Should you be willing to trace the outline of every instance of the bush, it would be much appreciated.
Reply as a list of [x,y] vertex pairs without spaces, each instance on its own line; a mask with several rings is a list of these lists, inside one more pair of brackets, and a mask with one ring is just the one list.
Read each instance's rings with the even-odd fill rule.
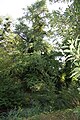
[[25,120],[27,117],[27,112],[26,112],[20,108],[17,110],[16,108],[12,110],[5,115],[6,116],[2,115],[1,118],[0,116],[1,120],[6,120],[4,119],[9,120]]
[[78,120],[80,120],[80,106],[79,106],[75,108],[74,111],[75,115],[77,116]]
[[5,78],[5,79],[0,80],[0,112],[1,112],[14,108],[16,105],[16,107],[23,106],[23,105],[26,106],[27,104],[27,100],[26,102],[27,95],[25,94],[21,88],[21,87],[20,83],[16,82],[13,80],[9,78]]
[[36,107],[32,108],[34,107],[30,108],[20,108],[20,106],[17,110],[17,108],[13,109],[6,113],[2,113],[0,117],[0,120],[6,120],[4,119],[9,120],[25,120],[29,117],[31,117],[35,115],[37,115],[41,113],[39,108],[37,105]]
[[61,109],[74,108],[78,106],[79,104],[80,106],[80,95],[78,90],[77,89],[77,85],[76,87],[72,85],[67,89],[63,89],[63,90],[58,93],[60,94],[57,94],[54,100],[54,108],[57,109]]

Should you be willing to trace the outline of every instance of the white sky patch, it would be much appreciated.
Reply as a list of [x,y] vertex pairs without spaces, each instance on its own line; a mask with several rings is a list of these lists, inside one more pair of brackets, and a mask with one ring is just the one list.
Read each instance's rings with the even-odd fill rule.
[[26,8],[24,7],[31,5],[32,3],[36,1],[37,0],[0,0],[0,16],[7,16],[8,15],[15,19],[22,16],[23,12],[22,8]]
[[47,0],[47,5],[50,12],[53,10],[58,10],[62,9],[63,10],[60,10],[64,12],[68,6],[69,5],[72,3],[68,2],[70,3],[66,2],[58,2],[50,4],[49,0]]
[[[22,8],[26,8],[26,6],[28,6],[37,1],[38,0],[0,0],[0,16],[10,16],[14,19],[15,19],[22,16],[23,15],[23,11]],[[50,5],[48,0],[47,1],[49,10],[52,11],[53,9],[56,10],[60,8],[58,7],[62,7],[63,9],[64,11],[67,6],[67,4],[61,3],[57,3]]]
[[[16,19],[22,17],[24,12],[23,9],[23,8],[27,8],[27,6],[29,6],[37,1],[38,0],[0,0],[0,16],[4,16],[4,17],[8,16],[13,19],[11,20],[14,20],[14,24],[16,21]],[[57,9],[62,8],[62,11],[64,11],[68,5],[67,3],[63,4],[65,3],[60,3],[50,4],[49,0],[47,0],[47,6],[50,12],[53,10],[59,10]]]

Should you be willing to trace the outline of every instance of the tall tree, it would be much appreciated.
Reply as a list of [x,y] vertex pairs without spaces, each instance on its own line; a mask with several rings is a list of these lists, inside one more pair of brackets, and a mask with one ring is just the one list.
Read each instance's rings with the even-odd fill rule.
[[[21,38],[23,42],[23,46],[25,46],[23,52],[22,59],[20,60],[24,61],[22,63],[22,71],[23,71],[22,73],[19,66],[19,70],[21,72],[17,74],[19,74],[19,78],[24,82],[22,82],[24,90],[26,91],[33,92],[34,90],[34,94],[36,91],[41,92],[41,91],[52,92],[50,91],[54,90],[54,83],[57,78],[56,77],[56,76],[61,68],[62,66],[62,61],[58,60],[57,57],[62,55],[61,52],[57,52],[57,50],[54,50],[54,46],[50,44],[49,44],[48,40],[49,41],[53,34],[53,30],[51,28],[51,23],[50,23],[52,16],[49,12],[46,5],[46,1],[44,0],[40,0],[42,1],[39,1],[34,4],[33,4],[27,8],[27,11],[25,8],[24,15],[22,18],[19,18],[19,24],[16,25],[16,27],[15,31]],[[42,98],[45,99],[47,99],[48,95],[46,98]],[[44,92],[43,93],[40,94],[44,94]]]

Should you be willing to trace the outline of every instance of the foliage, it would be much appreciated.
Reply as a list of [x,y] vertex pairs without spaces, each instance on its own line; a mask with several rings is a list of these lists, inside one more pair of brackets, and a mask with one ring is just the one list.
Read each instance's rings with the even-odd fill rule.
[[0,118],[2,120],[6,120],[4,119],[8,120],[12,120],[10,119],[17,120],[27,120],[25,119],[30,120],[46,120],[44,119],[50,120],[54,120],[52,119],[58,120],[62,120],[60,119],[65,120],[74,120],[72,119],[77,120],[78,120],[80,116],[79,117],[80,113],[80,107],[78,107],[74,109],[67,109],[63,111],[64,110],[59,111],[61,110],[50,112],[52,113],[46,112],[48,113],[40,113],[35,115],[35,114],[34,112],[32,117],[32,115],[28,114],[28,109],[23,109],[19,108],[17,111],[16,109],[12,110],[7,114],[5,116],[1,115]]
[[[12,30],[12,23],[10,19],[11,18],[0,18],[0,74],[0,112],[10,111],[6,117],[6,119],[14,119],[16,120],[21,119],[19,120],[24,119],[24,120],[29,116],[34,116],[35,114],[39,114],[43,112],[50,112],[54,110],[58,110],[77,107],[80,103],[79,86],[80,60],[80,41],[79,43],[80,37],[80,31],[79,33],[80,28],[79,23],[80,23],[79,16],[79,4],[76,8],[77,2],[75,5],[76,0],[68,7],[64,13],[62,13],[59,11],[52,11],[52,13],[49,12],[45,0],[40,0],[42,1],[38,1],[30,6],[26,9],[24,9],[24,13],[22,17],[18,19],[18,23],[15,26],[15,30]],[[50,40],[53,40],[52,44],[50,44]],[[25,108],[27,109],[23,110],[21,110]],[[65,58],[64,60],[62,59]],[[17,109],[20,108],[19,110]]]
[[56,97],[54,101],[54,109],[59,110],[57,109],[61,110],[59,109],[73,108],[80,105],[80,95],[78,90],[76,86],[75,88],[75,84],[73,85],[71,85],[68,89],[68,90],[64,88],[61,92],[60,90],[60,92]]
[[77,120],[80,118],[78,117],[77,116],[74,112],[74,110],[70,109],[68,109],[64,111],[58,111],[54,112],[56,111],[49,113],[44,113],[43,115],[43,113],[39,115],[36,115],[30,118],[27,119],[30,120],[46,120],[44,119],[49,120],[54,120],[52,119],[57,120],[62,120],[60,119],[65,120],[74,120],[72,119]]
[[73,68],[72,72],[72,76],[75,76],[77,79],[79,77],[80,69],[80,59],[79,61],[80,57],[80,39],[78,38],[76,38],[75,42],[73,39],[72,41],[70,40],[68,41],[70,45],[71,46],[66,46],[65,52],[70,54],[66,57],[67,61],[70,60],[72,61],[72,70]]
[[[80,5],[79,2],[80,1],[74,0],[70,6],[66,9],[64,13],[60,13],[60,11],[53,11],[54,16],[51,22],[51,24],[53,27],[54,29],[55,27],[54,32],[54,37],[56,33],[59,38],[61,42],[59,42],[60,44],[61,51],[63,51],[64,58],[65,58],[65,63],[64,67],[63,72],[65,71],[65,75],[66,73],[65,78],[66,86],[69,87],[69,85],[71,82],[73,78],[71,77],[74,75],[71,75],[76,73],[73,73],[76,70],[78,73],[77,69],[73,66],[75,65],[73,64],[71,59],[66,60],[68,59],[66,59],[68,57],[72,57],[70,58],[74,57],[71,52],[70,54],[69,50],[67,53],[67,49],[71,50],[70,49],[70,47],[78,37],[79,40],[80,34],[79,30],[80,32],[79,23],[80,25],[79,14],[80,6],[77,5]],[[73,48],[76,49],[76,53],[78,52],[77,50],[79,49]],[[71,71],[75,68],[75,70],[73,72]],[[70,43],[73,42],[72,44]],[[54,22],[53,20],[54,18]]]
[[[47,40],[52,36],[52,32],[50,28],[51,13],[50,14],[46,6],[46,2],[44,1],[40,1],[27,8],[27,12],[28,11],[27,13],[25,8],[24,16],[23,17],[19,19],[19,23],[16,26],[15,33],[19,33],[17,34],[21,37],[23,44],[23,46],[25,46],[20,57],[19,56],[18,64],[14,64],[16,65],[12,68],[13,77],[15,73],[17,78],[21,80],[22,88],[25,91],[31,95],[31,100],[34,101],[38,101],[43,108],[41,109],[45,109],[44,107],[45,105],[48,106],[47,104],[52,102],[51,98],[53,95],[51,95],[51,93],[52,91],[54,95],[54,83],[55,82],[57,78],[55,78],[58,73],[59,69],[61,69],[62,65],[62,61],[57,60],[56,57],[61,56],[62,56],[62,53],[60,52],[56,52],[58,51],[53,49],[55,48],[51,45],[49,43]],[[50,106],[48,109],[52,106],[50,104]],[[16,70],[17,67],[17,72]],[[29,25],[30,23],[30,27]],[[47,28],[47,32],[46,30]],[[47,93],[49,94],[46,94]],[[34,102],[33,103],[34,105]]]
[[11,30],[10,31],[10,26],[11,22],[9,22],[10,20],[9,18],[5,18],[5,19],[1,21],[1,25],[0,32],[1,30],[0,45],[0,63],[1,61],[0,68],[0,111],[2,112],[7,110],[8,109],[14,108],[16,106],[22,106],[23,103],[25,103],[25,94],[23,94],[23,90],[21,90],[21,86],[17,79],[16,78],[12,78],[10,74],[12,67],[15,64],[14,57],[15,56],[17,55],[18,51],[16,48],[17,48],[17,44],[15,36],[17,35],[13,34]]
[[[21,107],[25,106],[29,107],[32,106],[30,105],[35,106],[35,104],[39,103],[43,110],[46,109],[50,109],[49,104],[48,105],[49,108],[47,108],[47,104],[51,99],[49,92],[54,91],[54,77],[57,72],[59,68],[59,61],[55,59],[53,48],[48,42],[44,40],[44,36],[49,32],[46,33],[45,27],[49,26],[48,25],[46,21],[50,14],[47,10],[45,3],[38,2],[28,8],[28,13],[26,19],[26,13],[25,16],[21,18],[20,25],[18,25],[17,24],[15,33],[14,34],[10,27],[11,23],[9,18],[7,18],[1,21],[1,41],[0,45],[2,46],[0,49],[0,62],[3,64],[0,64],[0,95],[1,93],[0,100],[0,111],[2,112],[10,109],[16,107]],[[32,26],[33,27],[27,27],[27,26],[24,21],[23,23],[24,20],[28,21],[32,21],[33,19]],[[35,9],[37,9],[37,13],[36,15]],[[36,8],[40,6],[40,9]],[[57,63],[57,66],[54,65]],[[48,97],[47,94],[46,94],[48,91]],[[20,29],[17,28],[20,27]],[[27,39],[28,36],[28,41]]]

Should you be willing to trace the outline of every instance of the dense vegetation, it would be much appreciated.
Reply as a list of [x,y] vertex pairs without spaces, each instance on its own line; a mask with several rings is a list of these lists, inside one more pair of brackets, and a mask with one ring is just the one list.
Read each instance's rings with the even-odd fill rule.
[[[41,0],[24,9],[24,13],[22,17],[18,19],[17,24],[16,22],[15,26],[13,30],[13,21],[8,17],[0,17],[0,119],[5,120],[24,120],[29,117],[43,113],[50,112],[58,110],[63,111],[69,110],[68,115],[76,113],[77,117],[74,114],[75,120],[79,119],[80,107],[79,109],[80,103],[80,0],[74,0],[71,5],[67,7],[64,13],[60,11],[55,11],[49,12],[45,0]],[[61,115],[66,114],[62,112],[59,112]],[[37,120],[40,118],[35,118],[31,118]],[[57,2],[52,0],[49,2]],[[50,114],[47,115],[50,116]]]

